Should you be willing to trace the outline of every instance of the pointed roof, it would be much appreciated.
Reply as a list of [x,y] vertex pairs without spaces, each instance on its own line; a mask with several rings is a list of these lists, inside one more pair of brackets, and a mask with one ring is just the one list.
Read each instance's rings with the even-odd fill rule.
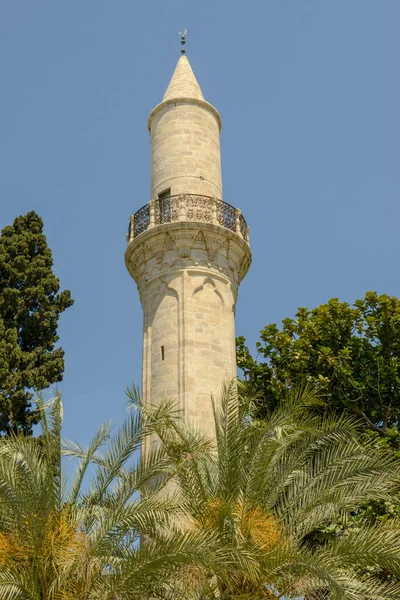
[[182,55],[179,59],[168,87],[165,93],[162,101],[164,101],[181,98],[191,98],[200,100],[204,100],[203,95],[186,55]]
[[151,126],[154,116],[163,109],[166,105],[175,104],[180,100],[186,103],[191,103],[203,107],[213,114],[217,120],[220,131],[222,127],[221,118],[216,108],[206,101],[203,96],[201,89],[196,79],[186,55],[182,55],[179,59],[168,87],[161,102],[151,112],[148,119],[148,129],[151,134]]

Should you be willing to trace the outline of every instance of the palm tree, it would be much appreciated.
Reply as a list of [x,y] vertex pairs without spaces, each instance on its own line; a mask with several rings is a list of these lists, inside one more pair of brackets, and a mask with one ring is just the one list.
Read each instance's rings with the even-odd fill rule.
[[[62,405],[59,396],[45,405],[41,400],[38,407],[42,414],[42,431],[39,438],[17,435],[0,439],[0,600],[142,600],[172,594],[168,581],[181,565],[196,565],[209,570],[215,549],[217,558],[220,552],[211,535],[202,536],[192,533],[174,532],[174,523],[183,512],[174,495],[167,497],[158,493],[168,480],[168,466],[162,449],[155,450],[145,461],[139,462],[138,450],[143,438],[162,422],[164,426],[175,416],[170,403],[166,402],[152,412],[151,421],[143,418],[140,410],[131,411],[122,427],[114,434],[109,424],[100,428],[86,448],[71,442],[60,443]],[[69,486],[62,475],[61,454],[80,459],[72,482]],[[95,465],[96,471],[90,482],[86,482],[89,464]],[[139,536],[145,536],[144,541],[139,545]]]
[[183,598],[231,600],[260,599],[328,598],[332,600],[387,600],[400,597],[400,584],[381,580],[375,573],[382,568],[390,570],[394,577],[400,577],[400,529],[398,520],[358,529],[348,528],[347,534],[316,546],[313,534],[320,525],[338,521],[349,523],[358,506],[371,499],[396,500],[400,487],[400,462],[379,449],[374,440],[363,439],[360,434],[361,426],[352,416],[327,414],[311,389],[292,392],[284,403],[262,422],[252,419],[253,398],[240,395],[235,381],[224,389],[221,402],[214,405],[216,440],[212,448],[201,435],[178,420],[158,421],[155,428],[168,455],[181,496],[181,504],[187,513],[182,528],[217,538],[220,551],[230,555],[229,568],[220,571],[204,567],[182,568],[174,583],[180,582]]
[[[350,417],[335,418],[309,409],[317,402],[309,390],[293,396],[263,423],[251,418],[252,398],[238,396],[235,382],[224,391],[221,404],[215,407],[216,441],[207,440],[184,424],[169,400],[146,412],[133,410],[116,434],[107,426],[100,428],[87,448],[70,442],[64,444],[63,455],[80,458],[73,482],[68,486],[62,474],[60,437],[62,408],[59,396],[46,405],[38,403],[43,416],[40,439],[16,436],[0,440],[0,600],[137,600],[156,599],[239,600],[311,598],[385,600],[399,597],[399,585],[380,581],[373,571],[383,567],[400,576],[400,549],[398,522],[361,529],[316,548],[312,535],[318,525],[338,519],[349,520],[356,507],[372,498],[392,501],[399,488],[400,464],[376,448],[374,441],[360,440],[358,424]],[[144,437],[157,431],[162,444],[140,463],[137,451]],[[164,488],[173,476],[179,488],[168,496]],[[88,486],[84,483],[90,463],[97,469]]]

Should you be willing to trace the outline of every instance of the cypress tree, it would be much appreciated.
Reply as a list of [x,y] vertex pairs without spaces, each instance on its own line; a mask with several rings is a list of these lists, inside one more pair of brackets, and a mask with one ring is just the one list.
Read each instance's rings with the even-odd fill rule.
[[43,221],[35,212],[31,211],[25,215],[17,217],[12,226],[7,226],[2,230],[0,238],[0,433],[7,434],[13,431],[22,431],[27,434],[31,433],[32,426],[39,421],[39,415],[30,407],[34,389],[42,389],[62,380],[64,368],[64,350],[60,347],[55,347],[58,340],[57,329],[59,315],[74,303],[68,290],[60,292],[59,280],[52,271],[52,255],[43,232]]

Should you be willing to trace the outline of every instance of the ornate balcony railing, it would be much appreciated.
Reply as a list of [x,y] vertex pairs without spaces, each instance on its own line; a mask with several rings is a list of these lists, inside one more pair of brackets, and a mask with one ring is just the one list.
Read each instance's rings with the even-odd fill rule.
[[150,223],[150,208],[149,204],[146,204],[135,213],[134,218],[134,225],[133,230],[131,233],[131,227],[132,223],[130,221],[130,228],[129,235],[133,232],[133,237],[137,237],[141,233],[147,230]]
[[166,223],[184,221],[201,222],[218,225],[234,232],[249,243],[249,228],[240,210],[219,199],[207,196],[192,194],[181,194],[152,200],[137,211],[130,219],[128,234],[128,241],[131,241],[147,230]]

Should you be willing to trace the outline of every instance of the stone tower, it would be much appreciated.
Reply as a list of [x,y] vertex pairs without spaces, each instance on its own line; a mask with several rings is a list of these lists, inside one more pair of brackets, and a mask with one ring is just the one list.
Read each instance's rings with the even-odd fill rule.
[[127,268],[138,287],[144,316],[143,339],[142,392],[145,402],[156,403],[160,398],[175,397],[186,419],[201,428],[204,433],[214,435],[211,395],[218,398],[223,382],[236,376],[234,314],[239,285],[250,265],[249,229],[240,210],[223,201],[220,152],[221,119],[217,110],[205,100],[187,58],[184,54],[179,60],[165,95],[149,116],[148,127],[151,138],[151,200],[131,216],[125,260]]

